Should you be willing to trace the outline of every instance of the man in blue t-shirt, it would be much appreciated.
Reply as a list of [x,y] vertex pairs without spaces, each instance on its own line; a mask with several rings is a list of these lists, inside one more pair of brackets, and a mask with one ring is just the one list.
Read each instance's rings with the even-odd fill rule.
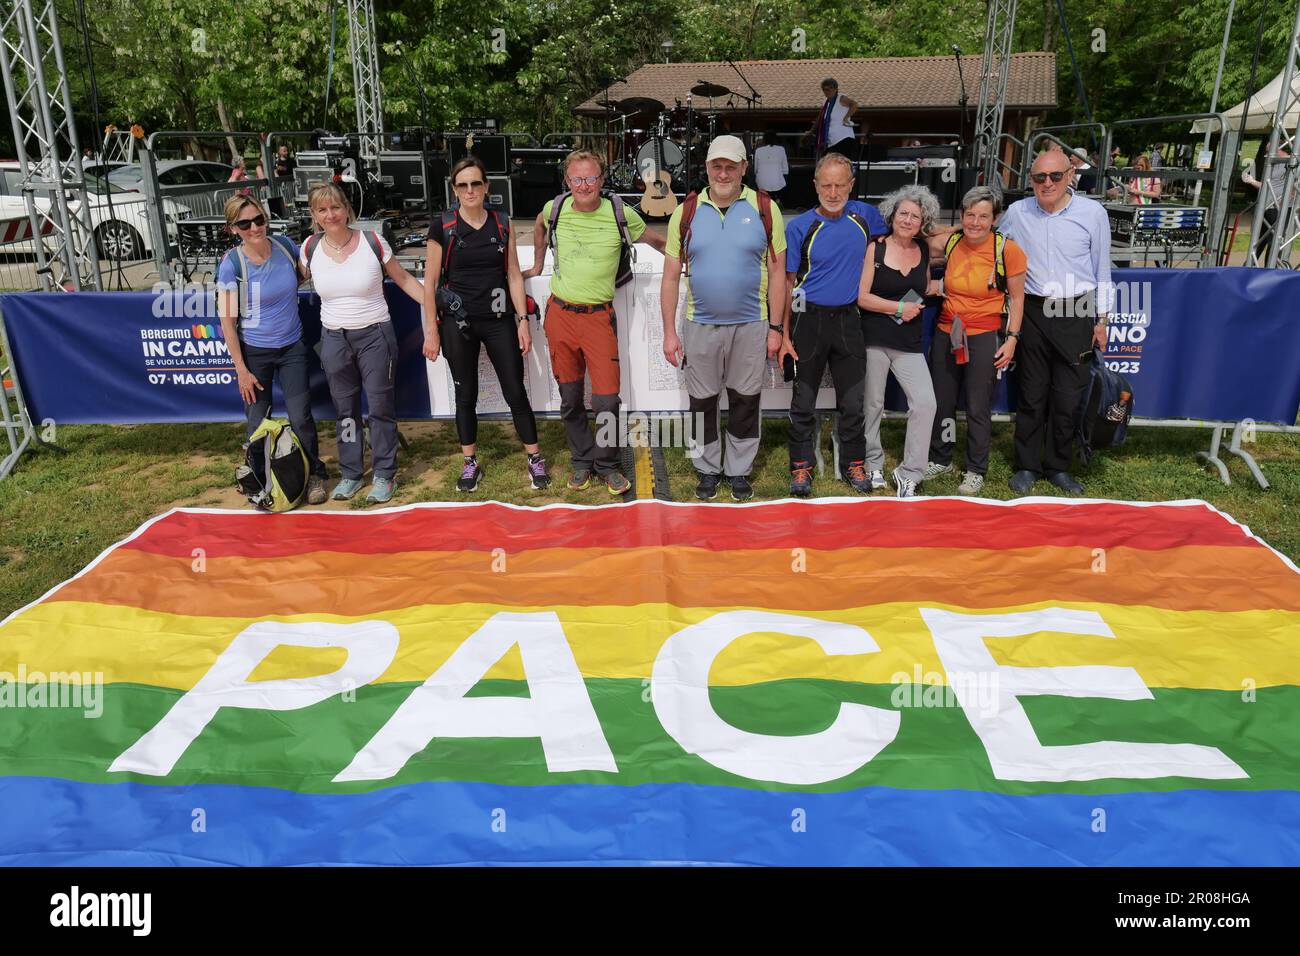
[[816,420],[815,407],[820,382],[828,363],[836,395],[841,458],[846,462],[840,475],[857,491],[869,493],[872,485],[865,469],[864,404],[865,349],[857,303],[861,276],[869,240],[888,231],[883,219],[873,206],[850,198],[855,178],[851,164],[843,155],[828,152],[817,164],[814,175],[819,204],[786,225],[788,306],[781,356],[791,355],[795,363],[795,377],[790,409],[789,446],[792,496],[806,497],[811,494]]
[[[746,501],[754,494],[748,479],[761,439],[760,403],[763,371],[780,346],[785,297],[785,235],[779,206],[742,184],[747,165],[744,143],[733,135],[715,137],[705,158],[709,185],[693,202],[694,212],[685,220],[686,203],[678,207],[668,225],[661,293],[661,316],[664,326],[663,356],[671,365],[684,367],[692,420],[703,424],[694,463],[700,475],[696,497],[711,501],[724,477],[719,402],[724,388],[728,399],[725,473],[733,500]],[[686,313],[680,337],[677,328],[677,308],[683,263],[686,267]]]

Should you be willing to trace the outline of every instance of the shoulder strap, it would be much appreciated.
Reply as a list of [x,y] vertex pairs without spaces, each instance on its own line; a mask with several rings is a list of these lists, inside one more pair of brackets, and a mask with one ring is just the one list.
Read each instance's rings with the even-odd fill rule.
[[244,317],[248,314],[248,305],[245,299],[248,267],[246,258],[241,247],[237,245],[233,247],[227,255],[227,259],[232,256],[236,275],[236,293],[237,319]]
[[443,210],[441,222],[443,237],[443,250],[442,267],[440,275],[440,284],[447,284],[449,280],[449,275],[451,251],[456,237],[456,231],[455,227],[458,220],[458,210]]
[[279,235],[273,235],[269,237],[272,243],[273,252],[278,249],[293,264],[296,272],[297,265],[297,261],[290,249],[288,236]]
[[317,232],[310,235],[304,242],[304,257],[310,270],[311,263],[314,253],[319,244],[322,233]]
[[557,227],[564,203],[572,195],[566,192],[558,195],[552,201],[552,208],[547,227],[547,245],[552,254],[553,264],[553,275],[557,276],[560,269],[556,236]]
[[376,231],[366,229],[363,233],[367,242],[379,263],[382,269],[383,263],[383,246]]
[[885,262],[886,249],[883,239],[873,240],[874,252],[874,261],[876,266],[882,266]]
[[684,273],[689,278],[689,246],[691,231],[691,225],[699,203],[699,195],[698,191],[692,191],[684,199],[681,207],[682,211],[679,223],[680,245],[680,257]]
[[997,288],[1005,294],[1008,290],[1005,259],[1006,236],[994,229],[995,255],[995,283]]
[[773,222],[771,196],[766,190],[758,190],[759,208],[760,217],[764,225],[768,246],[770,257],[775,258],[773,242]]
[[623,243],[629,246],[633,243],[629,232],[622,198],[617,193],[606,192],[601,195],[610,200],[616,223]]
[[951,234],[950,234],[945,244],[945,258],[949,258],[956,247],[963,237],[963,232],[959,229]]

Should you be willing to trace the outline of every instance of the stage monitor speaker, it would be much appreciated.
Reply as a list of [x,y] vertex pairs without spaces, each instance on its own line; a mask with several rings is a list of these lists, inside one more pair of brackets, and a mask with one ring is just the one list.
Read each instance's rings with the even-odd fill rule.
[[429,208],[430,202],[429,186],[431,181],[429,164],[424,153],[416,151],[380,151],[379,158],[380,181],[386,186],[401,195],[404,207]]
[[502,135],[484,135],[473,134],[472,146],[466,148],[467,135],[453,135],[447,136],[452,166],[471,153],[480,159],[487,168],[489,175],[505,175],[509,173],[509,151],[508,138]]
[[[489,190],[486,203],[487,208],[504,213],[509,218],[513,217],[513,197],[511,177],[504,175],[489,175]],[[454,209],[458,204],[453,195],[450,176],[444,178],[445,188],[445,209]]]
[[913,185],[917,184],[918,168],[915,161],[887,161],[882,163],[862,164],[859,169],[858,178],[858,195],[873,199],[879,198],[906,185]]

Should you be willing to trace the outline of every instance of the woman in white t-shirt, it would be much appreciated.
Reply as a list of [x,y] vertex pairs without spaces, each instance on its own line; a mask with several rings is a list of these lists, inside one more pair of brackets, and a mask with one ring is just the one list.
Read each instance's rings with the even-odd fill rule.
[[383,238],[374,232],[361,232],[350,227],[356,216],[344,192],[334,183],[321,183],[309,192],[309,206],[318,231],[304,242],[300,260],[321,300],[322,345],[321,359],[337,414],[338,455],[342,478],[331,496],[336,500],[350,500],[363,486],[364,464],[361,425],[361,391],[367,398],[374,483],[366,500],[375,504],[390,501],[396,488],[395,476],[398,439],[394,389],[398,347],[382,286],[385,274],[416,302],[422,302],[423,290],[420,282],[402,267]]

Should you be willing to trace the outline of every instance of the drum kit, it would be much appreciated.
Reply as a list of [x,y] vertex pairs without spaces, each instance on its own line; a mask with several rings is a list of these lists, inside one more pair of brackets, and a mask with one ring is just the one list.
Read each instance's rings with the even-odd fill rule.
[[[652,97],[633,97],[616,101],[608,99],[598,102],[605,109],[609,148],[607,182],[618,193],[647,193],[641,204],[650,215],[667,215],[676,207],[676,193],[684,194],[705,184],[705,157],[709,145],[718,133],[720,115],[735,107],[715,108],[714,100],[725,97],[730,99],[741,95],[719,84],[702,82],[691,88],[684,105],[678,99],[672,108]],[[697,109],[694,104],[696,96],[709,101],[708,109]]]

